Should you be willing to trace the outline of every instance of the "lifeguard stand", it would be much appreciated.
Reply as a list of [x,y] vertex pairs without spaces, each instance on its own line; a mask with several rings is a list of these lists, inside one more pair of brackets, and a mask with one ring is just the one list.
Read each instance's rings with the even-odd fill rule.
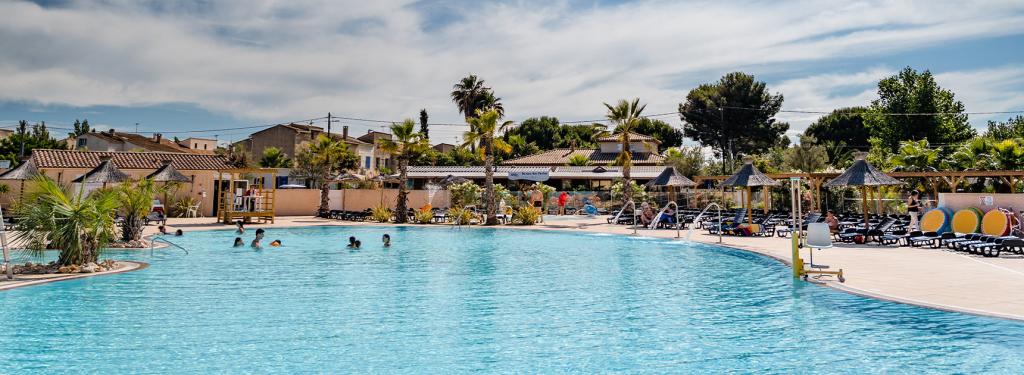
[[[217,198],[217,220],[229,225],[238,220],[249,223],[255,220],[262,223],[273,223],[275,215],[276,176],[277,170],[272,168],[236,168],[232,169],[218,170],[216,186],[220,188]],[[251,196],[244,193],[251,184],[259,186]],[[269,180],[270,186],[266,185]]]

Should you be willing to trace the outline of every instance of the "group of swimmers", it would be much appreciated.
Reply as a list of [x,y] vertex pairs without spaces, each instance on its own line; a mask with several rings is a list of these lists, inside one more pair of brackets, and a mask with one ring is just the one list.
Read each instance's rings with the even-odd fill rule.
[[[159,225],[158,228],[159,233],[163,235],[167,235],[166,227],[163,225]],[[177,229],[174,234],[174,236],[183,236],[183,232],[181,229]]]
[[[361,242],[353,236],[349,236],[349,243],[346,248],[355,249],[359,249],[361,246]],[[391,239],[389,234],[384,234],[382,237],[383,247],[390,247],[391,243]]]
[[[250,244],[250,246],[257,249],[262,248],[260,240],[261,241],[265,234],[265,230],[259,227],[256,231],[254,240]],[[236,221],[236,234],[240,235],[245,233],[245,229],[243,223],[240,221]],[[236,237],[233,246],[238,247],[244,246],[244,242],[241,237]],[[270,247],[278,247],[282,245],[282,240],[276,239],[270,243]]]

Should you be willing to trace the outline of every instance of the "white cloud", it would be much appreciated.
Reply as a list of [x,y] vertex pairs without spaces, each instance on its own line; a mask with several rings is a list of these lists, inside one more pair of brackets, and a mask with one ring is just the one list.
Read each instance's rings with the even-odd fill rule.
[[[427,108],[433,121],[457,122],[460,118],[447,96],[454,81],[471,72],[479,75],[496,89],[512,119],[553,114],[569,120],[602,115],[601,102],[639,95],[653,112],[671,112],[694,84],[716,80],[720,74],[734,69],[775,71],[790,63],[811,64],[821,61],[873,55],[974,38],[1024,33],[1024,3],[1011,1],[971,4],[931,1],[887,2],[883,1],[705,2],[644,1],[622,5],[579,9],[562,2],[483,3],[449,7],[464,12],[457,22],[428,33],[419,26],[432,21],[414,4],[401,1],[292,1],[149,2],[83,1],[67,8],[43,8],[26,2],[0,2],[0,50],[8,51],[0,62],[1,99],[82,106],[192,103],[211,110],[262,121],[306,118],[330,111],[344,115],[390,119],[415,116],[419,108]],[[866,103],[872,81],[894,69],[887,67],[846,74],[818,74],[771,84],[770,89],[785,93],[787,108],[825,109]],[[1008,107],[1020,103],[1020,96],[1000,97],[987,87],[971,83],[971,79],[1009,80],[1012,67],[969,76],[943,75],[969,105]],[[809,122],[807,116],[788,116],[795,129]],[[1021,92],[1019,79],[1009,91]],[[456,128],[435,130],[454,134]]]

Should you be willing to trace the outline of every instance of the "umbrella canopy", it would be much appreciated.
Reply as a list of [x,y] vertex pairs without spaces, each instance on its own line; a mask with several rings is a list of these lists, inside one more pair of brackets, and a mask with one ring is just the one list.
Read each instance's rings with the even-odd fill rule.
[[334,181],[358,181],[363,179],[363,177],[359,175],[350,173],[351,172],[346,172],[342,174],[341,174],[334,178]]
[[471,181],[465,178],[451,175],[449,175],[439,181],[440,185],[447,186],[468,182]]
[[0,180],[25,180],[30,179],[40,174],[38,169],[36,168],[35,163],[30,160],[27,160],[0,175]]
[[154,172],[146,177],[146,178],[156,182],[191,182],[190,178],[182,174],[171,166],[171,160],[163,160],[163,166],[162,166]]
[[871,165],[865,160],[863,155],[857,154],[857,158],[851,167],[850,167],[840,175],[825,183],[823,186],[828,187],[859,186],[879,186],[900,185],[904,184],[902,181],[887,175]]
[[867,205],[867,192],[868,187],[876,186],[901,185],[905,183],[883,173],[868,163],[865,159],[867,153],[859,152],[854,155],[855,160],[854,164],[839,176],[822,185],[828,187],[861,186],[862,192],[862,209],[864,216],[864,220],[865,230],[870,229],[869,222],[869,217]]
[[743,187],[762,186],[775,186],[779,184],[778,182],[772,179],[757,169],[752,163],[752,159],[744,159],[745,163],[740,170],[723,181],[722,185],[725,186]]
[[664,171],[654,179],[653,179],[646,184],[647,187],[692,187],[696,185],[696,183],[680,173],[673,167],[666,167]]
[[400,182],[400,180],[398,176],[394,175],[385,175],[384,174],[373,177],[372,180],[379,183],[396,183]]
[[72,180],[75,183],[113,183],[126,181],[130,179],[130,176],[117,168],[112,162],[110,156],[103,156],[101,159],[101,163],[95,168],[79,178]]

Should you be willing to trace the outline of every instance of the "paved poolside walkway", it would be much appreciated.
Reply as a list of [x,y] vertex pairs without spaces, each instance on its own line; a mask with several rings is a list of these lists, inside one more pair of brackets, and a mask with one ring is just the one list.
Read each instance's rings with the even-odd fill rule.
[[[857,294],[934,308],[984,315],[1024,320],[1024,273],[1024,257],[981,258],[943,250],[869,245],[840,245],[835,248],[815,251],[815,262],[844,270],[846,282],[842,284],[828,277],[822,279],[824,285]],[[510,228],[607,233],[632,235],[631,227],[606,224],[604,218],[573,217],[550,220],[546,223],[528,227],[506,226]],[[790,256],[790,240],[782,238],[740,237],[724,236],[723,245],[754,252],[775,258],[788,263]],[[389,224],[338,221],[309,217],[278,217],[274,225],[254,224],[246,226],[250,232],[259,227],[289,227],[326,225],[349,226],[373,226]],[[169,219],[169,232],[179,228],[185,231],[216,229],[233,230],[233,226],[218,224],[211,218]],[[675,230],[640,230],[636,233],[641,236],[675,238]],[[717,243],[719,237],[710,235],[705,231],[693,230],[691,241]],[[146,235],[155,233],[156,226],[146,228]],[[803,250],[801,255],[807,260],[807,250]],[[684,230],[681,235],[685,239],[688,233]]]

